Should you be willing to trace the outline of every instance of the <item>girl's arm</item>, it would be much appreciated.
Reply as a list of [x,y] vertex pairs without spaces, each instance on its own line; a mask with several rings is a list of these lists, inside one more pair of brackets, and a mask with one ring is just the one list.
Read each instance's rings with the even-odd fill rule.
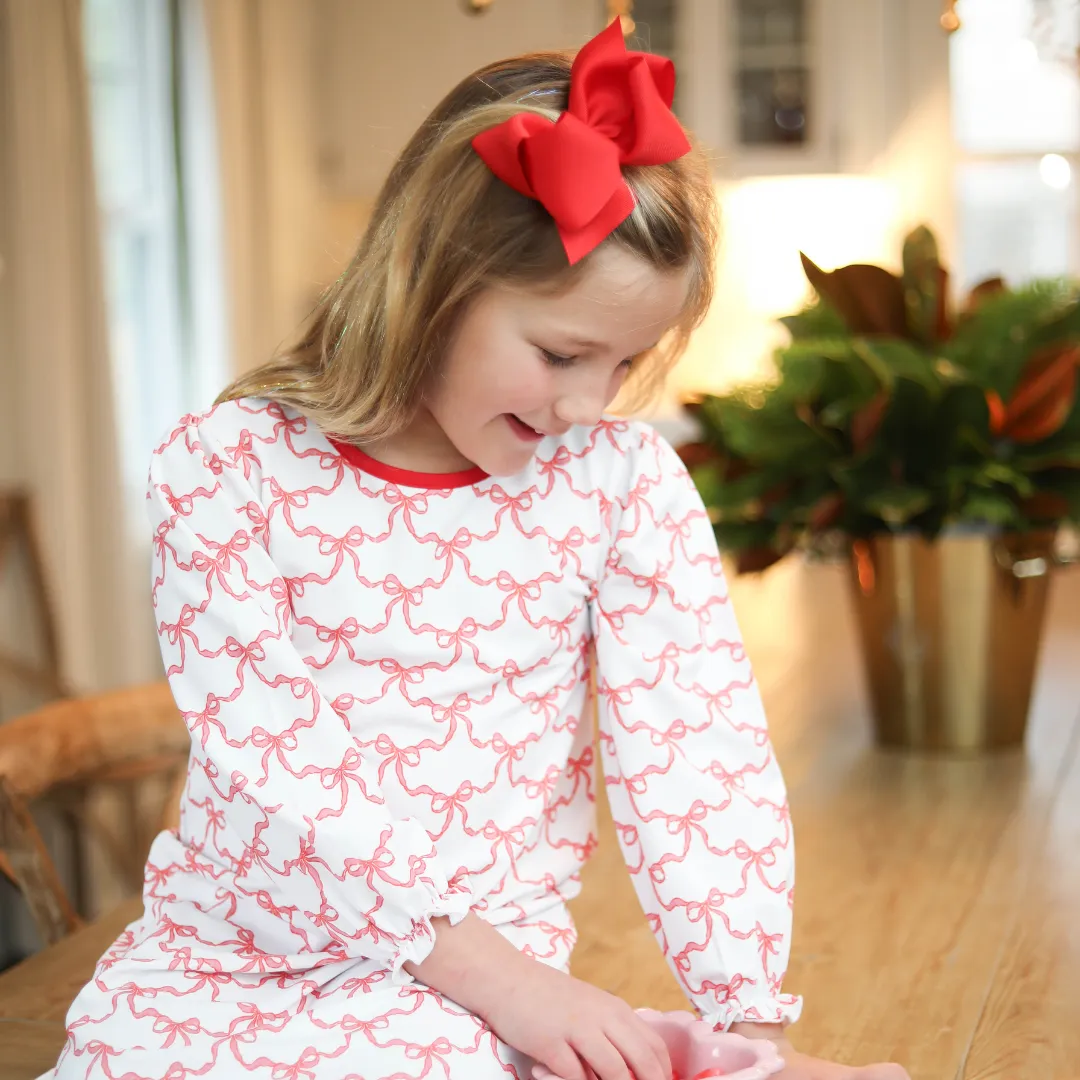
[[257,931],[256,944],[283,955],[318,952],[383,960],[397,982],[410,981],[401,965],[423,961],[435,943],[430,918],[438,914],[458,923],[471,908],[468,888],[449,884],[425,827],[411,819],[392,819],[372,764],[292,643],[289,589],[267,550],[268,524],[258,489],[245,477],[245,456],[221,443],[243,441],[237,436],[215,440],[211,420],[187,419],[153,455],[147,501],[154,527],[154,607],[166,673],[193,740],[192,771],[203,773],[191,790],[200,801],[187,807],[184,841],[216,880],[218,910],[235,909],[230,921]]
[[794,869],[792,836],[784,785],[769,741],[763,709],[730,604],[712,529],[698,494],[675,452],[650,430],[635,426],[641,443],[626,450],[626,495],[613,505],[609,554],[594,604],[602,759],[620,843],[641,904],[674,972],[705,1019],[722,1028],[741,1021],[781,1025],[797,1018],[802,1003],[780,991],[789,953]]

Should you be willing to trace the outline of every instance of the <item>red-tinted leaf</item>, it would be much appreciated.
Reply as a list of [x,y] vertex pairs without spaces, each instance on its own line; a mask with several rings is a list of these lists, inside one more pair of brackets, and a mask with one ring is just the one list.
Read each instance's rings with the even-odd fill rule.
[[782,559],[787,552],[778,552],[771,548],[756,548],[738,552],[735,557],[736,569],[738,574],[757,573],[766,569]]
[[989,415],[989,429],[992,435],[996,437],[1000,436],[1004,428],[1006,417],[1006,408],[1000,397],[996,392],[991,390],[985,394]]
[[1080,345],[1069,346],[1057,345],[1036,353],[1028,362],[1008,404],[1001,434],[1018,443],[1031,443],[1044,440],[1060,429],[1071,411],[1076,393],[1076,369],[1080,361]]
[[833,526],[842,514],[844,507],[844,496],[838,492],[834,492],[825,496],[816,503],[811,512],[808,523],[812,531],[823,531]]
[[1063,426],[1070,412],[1075,394],[1076,376],[1074,368],[1069,374],[1067,386],[1062,386],[1060,396],[1043,399],[1038,406],[1030,409],[1014,423],[1009,424],[1004,433],[1016,443],[1029,444],[1042,441],[1054,434]]
[[963,314],[968,315],[973,314],[985,298],[1006,290],[1006,285],[1002,277],[992,277],[979,283],[972,288],[963,306]]
[[1021,511],[1029,518],[1037,520],[1050,520],[1057,521],[1067,517],[1070,510],[1070,505],[1068,500],[1062,496],[1051,492],[1040,492],[1021,501],[1020,506]]
[[676,448],[676,452],[687,469],[693,469],[703,465],[718,462],[722,457],[712,444],[701,442],[684,443]]
[[734,481],[743,477],[754,471],[754,467],[741,458],[729,457],[725,462],[722,470],[721,479],[729,482]]
[[760,496],[760,503],[764,508],[782,500],[787,497],[791,489],[791,485],[789,481],[783,481],[769,489]]
[[874,334],[907,337],[908,332],[902,282],[900,278],[880,267],[864,264],[853,264],[828,272],[822,270],[804,254],[800,253],[804,270],[808,279],[820,296],[837,311],[853,334]]
[[862,592],[866,595],[872,594],[876,585],[876,571],[870,547],[866,540],[856,540],[852,545],[852,556],[858,583]]
[[857,453],[861,453],[867,448],[879,429],[886,413],[889,402],[889,395],[882,390],[870,402],[855,413],[852,418],[851,433],[853,449]]

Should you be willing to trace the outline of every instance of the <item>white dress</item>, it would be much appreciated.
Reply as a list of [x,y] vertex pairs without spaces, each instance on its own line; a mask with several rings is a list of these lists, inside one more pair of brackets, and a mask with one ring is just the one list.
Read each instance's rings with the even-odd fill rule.
[[614,419],[542,443],[530,467],[510,480],[473,471],[438,477],[395,470],[330,441],[303,416],[262,400],[245,399],[181,421],[153,455],[148,497],[155,542],[153,596],[165,669],[194,743],[178,831],[157,836],[146,869],[144,915],[112,946],[72,1006],[57,1077],[188,1078],[246,1076],[280,1080],[528,1077],[530,1064],[474,1016],[404,972],[433,948],[432,915],[458,921],[472,909],[535,959],[566,970],[576,933],[565,902],[579,891],[581,869],[595,845],[595,766],[587,687],[595,641],[603,773],[625,859],[648,921],[692,1005],[711,1023],[793,1021],[801,1003],[780,991],[790,940],[793,848],[785,791],[726,589],[707,514],[675,453],[648,426]]

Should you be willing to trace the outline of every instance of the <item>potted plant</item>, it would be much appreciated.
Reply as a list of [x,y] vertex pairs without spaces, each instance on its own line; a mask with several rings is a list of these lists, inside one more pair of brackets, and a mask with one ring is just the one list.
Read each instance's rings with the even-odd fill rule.
[[803,255],[804,269],[818,296],[805,310],[784,319],[792,340],[775,354],[775,378],[686,403],[701,426],[700,441],[679,449],[710,512],[720,546],[734,555],[739,572],[760,571],[795,549],[839,549],[847,554],[879,742],[913,747],[971,749],[1022,742],[1035,668],[1055,535],[1063,523],[1080,521],[1080,405],[1077,400],[1077,369],[1080,364],[1080,286],[1051,279],[1011,290],[998,278],[977,285],[957,311],[949,308],[947,275],[931,232],[922,226],[905,238],[900,274],[877,266],[849,265],[827,273]]

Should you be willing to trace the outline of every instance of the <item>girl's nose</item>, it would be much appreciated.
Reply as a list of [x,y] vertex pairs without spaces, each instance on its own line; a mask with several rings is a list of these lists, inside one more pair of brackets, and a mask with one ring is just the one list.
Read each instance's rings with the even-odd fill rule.
[[564,395],[555,404],[554,411],[559,420],[568,424],[594,427],[601,419],[607,403],[606,394],[587,391]]
[[617,391],[620,378],[614,376],[601,365],[583,366],[568,373],[569,377],[564,380],[554,407],[555,414],[563,423],[587,426],[594,426],[600,422],[604,411]]

